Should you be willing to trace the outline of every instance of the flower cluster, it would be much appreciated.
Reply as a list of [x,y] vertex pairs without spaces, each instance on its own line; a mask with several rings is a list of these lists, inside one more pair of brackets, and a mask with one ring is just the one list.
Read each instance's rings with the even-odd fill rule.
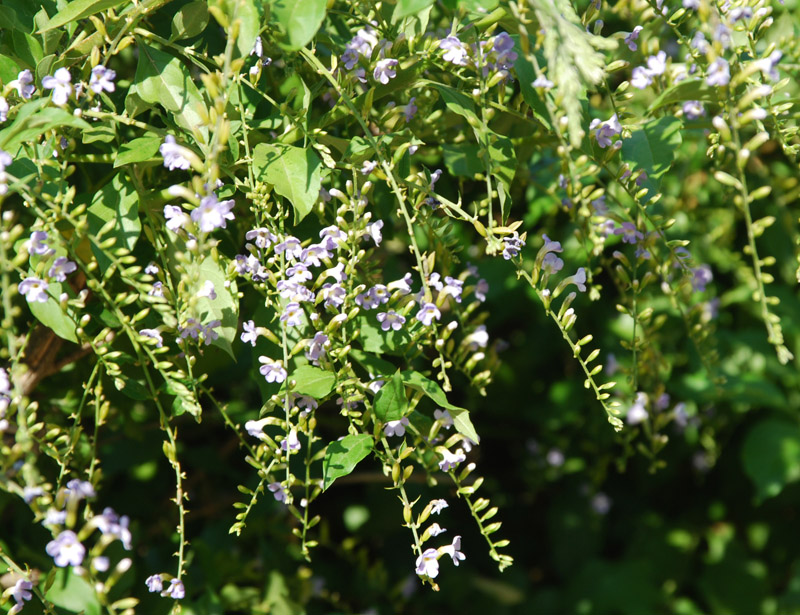
[[[49,298],[48,290],[52,282],[62,283],[66,281],[68,275],[77,269],[76,263],[63,256],[56,256],[51,262],[44,279],[32,275],[25,278],[18,284],[19,293],[25,296],[28,302],[35,302],[46,303]],[[47,231],[35,231],[31,234],[28,244],[29,255],[37,257],[36,261],[40,267],[49,261],[51,257],[55,255],[55,250],[48,245],[49,237]]]

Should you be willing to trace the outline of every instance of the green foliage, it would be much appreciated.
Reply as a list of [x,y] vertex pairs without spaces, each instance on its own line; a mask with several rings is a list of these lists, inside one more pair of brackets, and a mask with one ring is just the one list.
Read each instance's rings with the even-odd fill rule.
[[263,181],[274,186],[276,192],[290,201],[295,210],[295,223],[299,223],[311,210],[318,197],[321,181],[321,161],[311,148],[301,148],[289,145],[271,144],[259,144],[255,149],[253,155],[253,164],[258,177]]
[[327,448],[323,464],[323,489],[327,490],[337,478],[349,475],[360,461],[370,454],[374,446],[374,440],[367,434],[351,434],[338,441],[330,443]]

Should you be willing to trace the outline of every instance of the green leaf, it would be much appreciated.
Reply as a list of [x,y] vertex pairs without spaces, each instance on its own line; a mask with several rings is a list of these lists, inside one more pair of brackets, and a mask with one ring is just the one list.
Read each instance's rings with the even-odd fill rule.
[[5,84],[17,78],[19,68],[15,61],[5,56],[0,55],[0,80]]
[[351,348],[348,356],[354,359],[372,374],[376,376],[385,375],[387,376],[395,371],[395,365],[376,356],[363,351],[357,348]]
[[[61,338],[72,342],[77,343],[78,339],[76,332],[77,325],[75,318],[64,310],[57,299],[65,289],[63,288],[61,283],[50,281],[48,284],[48,300],[42,303],[38,302],[27,302],[31,312],[43,325],[49,328]],[[31,271],[30,275],[34,275]]]
[[117,153],[114,164],[115,168],[123,165],[146,161],[154,158],[160,147],[162,140],[159,136],[149,135],[134,139],[122,144]]
[[452,144],[442,143],[442,150],[445,164],[450,174],[455,176],[473,178],[478,174],[485,171],[485,166],[481,161],[479,157],[480,148],[478,145],[462,143],[458,144]]
[[385,383],[375,396],[374,405],[375,414],[379,420],[386,422],[399,420],[405,415],[405,411],[408,406],[402,374],[398,370],[391,379]]
[[260,16],[253,0],[238,0],[235,5],[234,10],[234,21],[239,20],[239,32],[236,43],[238,51],[242,57],[248,57],[254,46],[256,38],[259,34],[260,30]]
[[27,68],[34,69],[44,57],[44,53],[41,44],[38,39],[28,33],[12,30],[11,37],[15,54],[25,63]]
[[176,123],[193,134],[202,143],[207,142],[208,131],[203,118],[207,116],[204,103],[200,93],[186,68],[178,58],[147,45],[140,40],[138,45],[139,57],[134,84],[129,91],[129,96],[134,95],[146,103],[159,104],[172,113]]
[[517,167],[516,154],[511,139],[489,132],[489,152],[492,172],[496,179],[503,183],[506,189],[509,189],[516,173],[516,165]]
[[128,1],[129,0],[74,0],[50,19],[39,31],[41,33],[63,26],[71,22],[85,18],[107,9],[116,7]]
[[194,37],[202,33],[207,26],[209,19],[207,0],[195,0],[179,8],[173,17],[171,25],[171,40],[181,40]]
[[312,149],[280,144],[258,144],[253,152],[253,166],[260,180],[273,185],[276,192],[290,201],[295,209],[295,223],[299,223],[311,210],[318,199],[321,182],[321,161]]
[[674,103],[691,100],[698,100],[702,101],[713,102],[717,100],[716,89],[707,85],[703,79],[686,79],[665,89],[651,104],[649,108],[650,113],[663,106]]
[[216,299],[202,297],[198,299],[198,310],[202,325],[214,320],[221,320],[221,326],[216,329],[220,337],[211,342],[214,346],[220,347],[235,359],[231,345],[235,337],[238,324],[238,290],[234,280],[226,287],[226,277],[223,267],[210,256],[205,258],[199,268],[199,278],[191,293],[195,295],[203,288],[206,281],[211,281],[215,286]]
[[678,118],[665,116],[657,120],[650,121],[632,133],[631,138],[623,140],[621,154],[622,160],[630,165],[632,171],[643,170],[647,173],[647,179],[639,183],[649,190],[645,198],[645,202],[657,194],[660,189],[660,179],[669,169],[682,142],[681,133],[682,124]]
[[755,485],[759,502],[779,494],[785,485],[800,479],[800,428],[797,423],[782,419],[768,418],[758,423],[750,430],[745,439],[742,450],[742,460],[745,471]]
[[334,374],[326,370],[310,365],[302,365],[292,372],[290,378],[296,381],[294,391],[303,395],[308,395],[316,399],[322,399],[334,389],[336,378]]
[[461,92],[451,87],[433,82],[427,81],[426,83],[434,87],[440,94],[447,108],[451,111],[465,118],[471,126],[476,127],[480,125],[480,121],[475,111],[474,106],[470,98]]
[[282,45],[289,50],[296,50],[306,46],[318,31],[325,17],[327,4],[326,0],[271,0],[270,5],[271,9],[270,19],[283,33]]
[[56,606],[74,613],[83,613],[87,615],[100,615],[102,608],[94,589],[86,580],[74,573],[71,567],[59,569],[56,573],[55,581],[46,592],[45,598]]
[[402,377],[405,384],[420,391],[426,395],[441,407],[447,409],[453,420],[457,431],[477,443],[479,443],[480,439],[470,419],[468,410],[454,405],[449,402],[444,392],[438,384],[415,371],[408,370],[401,373]]
[[336,479],[350,474],[358,463],[370,453],[374,446],[373,437],[367,434],[347,435],[339,441],[332,442],[328,445],[323,463],[323,490],[327,490]]
[[[140,235],[142,226],[138,214],[139,197],[129,180],[122,174],[117,174],[112,181],[106,184],[100,191],[96,193],[87,211],[90,235],[93,239],[91,246],[101,271],[105,272],[112,262],[106,253],[122,247],[132,251]],[[115,224],[111,231],[98,238],[97,235],[101,228],[111,220],[116,220]],[[98,244],[112,237],[117,238],[113,248],[102,250]]]
[[24,104],[19,110],[12,124],[0,132],[0,148],[6,151],[14,157],[22,143],[28,143],[37,142],[40,136],[50,130],[58,128],[73,127],[85,130],[91,128],[87,122],[62,109],[54,107],[42,108],[49,104],[49,98],[42,98]]
[[392,15],[392,22],[395,23],[405,17],[419,13],[433,4],[435,0],[398,0],[397,4]]
[[[6,6],[0,6],[0,23],[2,23],[6,29],[14,29],[25,33],[30,28],[26,28],[19,19],[16,12],[13,8]],[[15,75],[12,79],[16,77]]]
[[359,339],[364,351],[377,354],[403,354],[404,350],[412,340],[405,328],[397,331],[392,330],[384,332],[373,320],[375,318],[363,314],[358,316],[356,320],[360,333]]

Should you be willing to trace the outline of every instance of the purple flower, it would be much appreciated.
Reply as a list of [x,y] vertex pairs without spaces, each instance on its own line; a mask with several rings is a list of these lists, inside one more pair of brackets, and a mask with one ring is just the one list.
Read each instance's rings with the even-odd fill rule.
[[92,91],[99,94],[104,90],[108,92],[115,92],[115,85],[113,81],[116,77],[116,72],[101,65],[99,65],[92,68],[89,86]]
[[48,233],[44,231],[35,231],[31,233],[29,241],[28,250],[29,254],[36,254],[45,256],[55,253],[47,244],[43,243],[48,240]]
[[36,89],[34,85],[32,85],[33,81],[33,77],[32,73],[28,68],[18,73],[17,79],[9,82],[8,86],[11,88],[16,88],[20,97],[24,99],[30,99]]
[[480,279],[476,285],[474,290],[474,294],[476,299],[481,302],[486,302],[486,294],[489,290],[489,285],[486,279]]
[[696,120],[706,115],[705,108],[701,102],[696,100],[685,101],[682,107],[683,112],[686,118],[690,120]]
[[363,162],[361,170],[362,175],[366,176],[370,174],[377,166],[377,162],[369,160]]
[[64,282],[67,278],[67,274],[69,274],[76,270],[78,266],[70,260],[68,260],[66,256],[59,256],[54,262],[47,273],[51,278],[55,278],[56,282]]
[[267,228],[257,228],[246,232],[245,239],[252,242],[253,240],[257,248],[264,249],[268,249],[277,239]]
[[651,76],[663,75],[666,70],[666,55],[665,51],[660,51],[654,56],[649,56],[647,60],[647,70]]
[[542,262],[542,267],[543,271],[549,275],[555,274],[563,268],[564,264],[563,260],[557,256],[552,252],[548,252],[545,256]]
[[398,64],[398,60],[387,58],[378,61],[374,70],[373,75],[374,79],[383,84],[388,84],[389,80],[393,79],[396,75],[396,71],[394,69]]
[[344,303],[347,293],[346,289],[339,284],[325,283],[320,290],[320,294],[324,301],[324,307],[329,308],[338,308]]
[[506,32],[502,32],[493,38],[493,49],[497,56],[497,68],[503,70],[511,68],[518,56],[514,49],[514,41]]
[[178,206],[166,205],[163,210],[164,216],[167,221],[166,225],[168,229],[176,233],[183,228],[189,222],[190,218],[182,208]]
[[286,305],[283,313],[280,317],[280,321],[285,323],[289,327],[302,326],[304,312],[301,308],[299,303],[295,302],[291,302]]
[[633,68],[632,77],[630,81],[632,86],[638,89],[644,89],[653,83],[653,78],[650,72],[643,66]]
[[377,221],[366,226],[365,235],[371,238],[374,242],[376,246],[379,246],[382,240],[382,235],[381,230],[385,223],[381,220]]
[[402,278],[389,283],[387,287],[388,291],[396,291],[403,295],[409,294],[411,291],[411,286],[410,286],[412,278],[411,274],[408,273]]
[[451,453],[447,448],[441,448],[442,460],[439,461],[439,466],[441,470],[446,472],[457,467],[461,463],[465,461],[466,459],[463,449],[458,449],[455,453]]
[[287,236],[283,241],[275,245],[274,249],[276,254],[280,254],[285,252],[286,258],[292,261],[298,260],[301,256],[302,252],[302,248],[300,240],[292,236]]
[[322,243],[327,250],[338,250],[346,245],[347,241],[347,234],[336,226],[330,226],[321,230],[319,234],[320,238],[323,240]]
[[459,561],[463,561],[465,559],[465,555],[460,551],[461,547],[461,536],[455,536],[453,540],[451,545],[442,548],[443,553],[448,554],[452,559],[454,565],[457,566],[459,565]]
[[719,56],[708,68],[706,83],[710,86],[726,86],[730,81],[730,72],[728,62],[723,58]]
[[320,259],[331,259],[333,255],[323,243],[311,244],[301,252],[301,262],[308,267],[309,266],[319,267],[323,264]]
[[443,58],[446,61],[461,66],[466,66],[468,53],[467,49],[457,36],[451,34],[445,38],[439,41],[439,47],[444,51]]
[[710,265],[704,264],[696,268],[692,269],[693,276],[692,281],[692,287],[694,291],[705,292],[707,284],[713,280],[713,276]]
[[599,492],[592,497],[590,503],[591,508],[599,515],[604,515],[608,513],[611,507],[611,500],[605,493]]
[[504,237],[503,239],[504,247],[502,255],[505,260],[510,260],[518,255],[520,250],[526,243],[519,236],[518,232],[514,231],[513,235]]
[[438,553],[437,549],[432,548],[428,548],[417,558],[415,571],[418,576],[423,577],[427,577],[433,579],[437,576],[439,572]]
[[441,318],[441,312],[434,303],[424,303],[416,315],[416,319],[421,322],[425,326],[431,326],[433,319],[440,320]]
[[186,170],[190,168],[191,164],[187,156],[191,152],[186,148],[176,144],[175,136],[167,135],[162,145],[160,146],[159,151],[164,159],[164,166],[170,170],[179,169]]
[[148,329],[147,328],[139,330],[139,335],[156,340],[156,347],[161,348],[163,345],[163,339],[160,333],[157,329]]
[[644,236],[641,232],[637,230],[635,225],[630,222],[624,222],[621,226],[614,229],[614,235],[622,235],[622,239],[623,243],[635,244],[642,240]]
[[288,495],[286,490],[280,482],[274,482],[269,484],[268,485],[268,490],[273,493],[275,500],[282,503],[286,503],[287,501]]
[[401,437],[405,434],[405,427],[409,425],[409,419],[406,417],[402,417],[401,419],[387,422],[384,427],[384,434],[388,437],[396,436]]
[[48,283],[35,277],[27,277],[18,284],[19,293],[25,296],[28,302],[38,302],[43,303],[47,302],[49,297],[47,293]]
[[447,410],[437,409],[434,412],[434,416],[435,420],[440,421],[443,429],[449,429],[454,425],[453,420],[451,416]]
[[461,297],[463,290],[463,286],[464,282],[461,280],[447,275],[444,279],[444,286],[440,291],[440,295],[450,295],[457,303],[461,303]]
[[697,31],[694,35],[691,41],[691,47],[697,52],[702,54],[706,53],[709,48],[708,42],[704,35],[702,31]]
[[594,119],[590,125],[590,129],[595,129],[595,137],[599,147],[606,148],[612,144],[612,139],[620,134],[622,130],[622,126],[618,120],[617,114],[614,114],[609,120],[602,122],[598,119]]
[[631,51],[637,51],[638,47],[635,41],[637,40],[641,31],[644,30],[642,26],[637,25],[625,38],[624,41],[625,43]]
[[236,202],[232,199],[219,202],[216,194],[212,193],[201,200],[200,205],[191,212],[191,218],[197,224],[201,232],[208,233],[218,228],[226,228],[226,220],[234,220],[234,214],[230,211]]
[[183,599],[185,596],[185,588],[182,581],[175,579],[171,579],[169,587],[161,594],[165,597],[169,597],[175,599]]
[[214,340],[218,339],[219,335],[215,329],[221,326],[221,320],[212,320],[204,326],[200,328],[200,331],[203,335],[203,339],[206,346],[210,345]]
[[289,277],[289,281],[290,281],[296,284],[302,284],[312,279],[313,276],[309,270],[306,264],[301,262],[287,268],[286,272]]
[[66,491],[69,496],[77,499],[92,498],[96,496],[96,493],[91,483],[87,481],[83,481],[79,479],[72,479],[66,483]]
[[305,355],[308,360],[315,362],[325,355],[326,349],[330,344],[328,336],[321,332],[317,332],[308,345]]
[[555,84],[544,76],[544,75],[540,75],[531,83],[532,87],[538,88],[549,89],[553,87]]
[[146,586],[150,592],[161,592],[163,588],[163,583],[161,575],[150,575],[146,580]]
[[759,68],[766,77],[773,81],[779,80],[779,74],[777,68],[777,66],[783,55],[780,50],[775,50],[766,58],[757,61]]
[[77,536],[72,530],[64,530],[56,538],[48,543],[46,547],[47,554],[54,558],[55,565],[59,567],[74,566],[78,566],[82,563],[85,553],[85,547],[78,541]]
[[713,40],[721,43],[724,48],[729,48],[731,44],[731,38],[732,30],[724,24],[719,23],[713,31],[712,36]]
[[377,314],[377,319],[381,324],[381,329],[388,332],[390,328],[396,331],[400,330],[406,321],[405,317],[392,310],[387,311],[389,312],[382,312]]
[[126,550],[130,550],[132,537],[129,527],[129,518],[124,515],[121,518],[111,507],[106,507],[101,515],[97,515],[91,520],[104,535],[108,534],[120,540]]
[[447,501],[443,499],[437,499],[431,501],[429,505],[431,506],[431,514],[435,514],[439,515],[443,509],[449,507]]
[[287,372],[280,361],[275,361],[263,355],[259,356],[259,360],[262,364],[259,371],[265,378],[268,383],[280,383],[284,382],[287,376]]
[[52,99],[53,103],[60,106],[66,104],[69,97],[72,92],[71,75],[67,69],[63,67],[56,70],[53,76],[47,76],[42,79],[42,84],[43,88],[53,90],[52,95]]
[[196,297],[201,298],[206,298],[213,301],[217,298],[217,296],[214,283],[210,280],[206,280],[203,285],[201,289],[196,293]]
[[301,449],[301,444],[298,438],[296,429],[292,428],[286,437],[282,440],[280,445],[281,449],[285,452],[295,451]]
[[251,346],[255,347],[259,334],[253,320],[243,322],[243,331],[240,338],[243,342],[252,344]]
[[411,121],[418,111],[418,108],[415,104],[416,97],[411,97],[408,104],[403,108],[405,122],[408,123]]
[[580,292],[585,292],[586,290],[585,284],[586,280],[586,275],[585,270],[582,266],[574,275],[561,282],[565,284],[571,283],[575,284]]

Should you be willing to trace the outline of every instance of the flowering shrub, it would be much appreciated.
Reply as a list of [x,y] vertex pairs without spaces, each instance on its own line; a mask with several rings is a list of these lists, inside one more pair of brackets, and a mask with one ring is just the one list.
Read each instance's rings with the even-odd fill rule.
[[[546,564],[527,554],[527,511],[538,494],[578,493],[587,506],[556,503],[560,518],[553,531],[561,537],[617,513],[611,474],[639,464],[655,474],[639,480],[648,487],[689,458],[698,477],[712,470],[732,437],[758,501],[777,496],[800,475],[800,433],[796,424],[798,304],[796,23],[790,8],[756,1],[574,5],[566,0],[400,0],[392,1],[118,0],[6,1],[0,7],[0,162],[2,325],[0,396],[3,509],[12,528],[1,546],[5,606],[13,614],[38,601],[46,612],[199,612],[412,611],[438,604],[420,585],[442,592],[451,608],[479,608],[457,594],[456,574],[469,574],[492,608],[536,605],[545,612],[650,612],[669,601],[671,612],[738,612],[713,580],[639,578],[646,596],[621,602],[589,587],[590,568],[581,569],[577,589],[552,581],[532,598],[523,577],[494,581],[518,556],[534,581],[562,577],[581,559],[568,550]],[[714,502],[707,563],[740,568],[723,554],[739,529]],[[771,614],[797,599],[797,567],[792,582],[760,575]],[[703,526],[676,525],[664,538],[695,559]],[[613,569],[622,584],[656,548]],[[800,567],[800,556],[777,551],[763,559]],[[639,524],[643,515],[622,505],[621,517]],[[482,567],[481,575],[449,567]],[[668,515],[656,507],[659,528]]]

